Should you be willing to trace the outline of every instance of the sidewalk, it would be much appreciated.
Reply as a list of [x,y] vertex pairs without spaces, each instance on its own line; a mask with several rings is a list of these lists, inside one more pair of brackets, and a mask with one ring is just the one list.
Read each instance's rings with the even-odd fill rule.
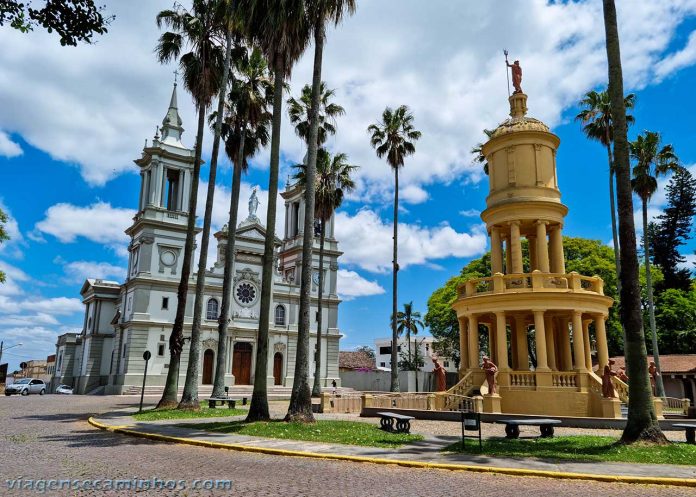
[[[438,436],[426,435],[424,440],[396,448],[367,447],[243,436],[208,432],[182,426],[188,424],[230,421],[241,417],[232,417],[160,421],[154,422],[137,421],[131,416],[133,409],[99,415],[90,419],[90,423],[99,428],[133,436],[141,436],[156,440],[184,443],[222,449],[260,452],[281,455],[350,460],[362,462],[388,463],[419,467],[427,467],[548,477],[678,485],[696,487],[696,466],[601,462],[550,461],[531,458],[508,458],[469,454],[443,453],[442,448],[462,439],[452,436]],[[469,438],[466,443],[476,444],[476,440]]]

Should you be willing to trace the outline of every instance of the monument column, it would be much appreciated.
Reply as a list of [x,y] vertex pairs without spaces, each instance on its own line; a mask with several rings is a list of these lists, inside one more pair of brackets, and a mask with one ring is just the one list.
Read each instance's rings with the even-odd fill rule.
[[584,345],[582,325],[582,313],[579,311],[574,311],[572,319],[573,343],[574,369],[578,371],[586,371],[585,362]]
[[595,326],[597,345],[598,360],[599,366],[599,371],[603,371],[605,365],[607,365],[609,360],[605,323],[606,315],[599,314],[595,316]]
[[509,234],[506,234],[504,238],[505,242],[505,269],[504,274],[512,274],[512,258],[511,243]]
[[515,330],[517,345],[516,349],[517,361],[517,370],[528,371],[529,369],[529,358],[527,334],[527,326],[523,316],[518,316],[515,320]]
[[592,366],[591,347],[589,331],[589,326],[593,319],[583,319],[583,340],[585,352],[585,365],[588,370],[592,372]]
[[489,339],[488,346],[488,354],[490,359],[496,364],[498,364],[497,356],[496,343],[496,320],[492,319],[490,324],[488,328],[488,335]]
[[468,369],[468,348],[467,344],[468,340],[467,327],[467,322],[468,320],[466,316],[459,317],[459,333],[460,355],[460,375]]
[[536,310],[534,312],[535,338],[537,361],[537,371],[548,371],[549,369],[547,359],[547,352],[546,335],[544,317],[544,311]]
[[479,368],[480,364],[479,355],[480,357],[479,346],[478,317],[475,315],[469,315],[469,326],[468,337],[469,341],[468,348],[469,357],[468,360],[470,368]]
[[538,262],[536,246],[536,236],[532,235],[527,236],[529,255],[529,259],[530,273],[539,268],[538,267]]
[[552,229],[550,234],[551,250],[551,272],[565,274],[565,268],[564,255],[562,243],[562,233],[561,226],[557,225]]
[[500,311],[495,313],[496,317],[496,350],[499,370],[509,370],[508,356],[507,351],[506,326],[506,319],[505,312]]
[[551,316],[546,314],[544,317],[544,324],[546,337],[547,355],[547,359],[549,368],[554,370],[558,370],[555,351],[556,347],[554,336],[553,324],[553,320]]
[[537,246],[536,251],[538,265],[537,269],[543,272],[549,273],[549,255],[546,229],[547,221],[536,221],[536,242]]
[[503,258],[501,240],[500,232],[500,228],[496,227],[491,227],[491,266],[492,274],[503,273]]
[[560,324],[559,331],[559,339],[562,357],[562,366],[564,371],[569,371],[573,369],[572,357],[568,324],[568,318],[562,316],[559,320]]
[[512,273],[519,274],[523,273],[523,263],[521,242],[520,235],[520,225],[519,221],[512,221],[510,224],[510,235],[512,252],[511,256],[512,260]]

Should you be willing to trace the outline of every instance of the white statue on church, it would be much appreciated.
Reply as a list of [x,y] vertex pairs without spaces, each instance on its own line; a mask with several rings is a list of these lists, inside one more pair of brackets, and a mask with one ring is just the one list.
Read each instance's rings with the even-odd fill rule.
[[256,213],[258,206],[259,202],[256,193],[257,188],[254,188],[248,202],[249,212],[249,218],[256,218]]

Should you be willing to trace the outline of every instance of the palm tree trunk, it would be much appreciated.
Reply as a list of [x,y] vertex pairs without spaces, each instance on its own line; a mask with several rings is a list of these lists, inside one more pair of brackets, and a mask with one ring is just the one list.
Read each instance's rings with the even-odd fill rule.
[[411,352],[410,332],[410,328],[411,327],[407,328],[408,352],[409,362],[409,369],[412,370],[413,368],[413,364],[412,360],[413,360]]
[[177,307],[174,324],[169,340],[170,362],[164,389],[162,397],[156,408],[172,408],[177,405],[178,389],[178,381],[181,355],[184,345],[183,327],[188,293],[188,289],[195,238],[195,217],[200,170],[201,156],[203,141],[203,132],[205,121],[205,107],[201,105],[198,109],[198,122],[195,153],[189,197],[189,205],[186,237],[183,256],[180,280],[177,291]]
[[312,392],[312,397],[320,397],[321,393],[321,352],[322,348],[321,344],[322,334],[322,297],[324,280],[323,278],[324,256],[325,232],[325,220],[322,216],[320,223],[320,238],[319,261],[318,293],[317,298],[317,337],[315,367],[314,378]]
[[255,366],[254,386],[250,408],[246,421],[270,420],[267,393],[268,347],[271,304],[275,253],[275,221],[277,205],[280,150],[280,138],[282,115],[282,101],[284,82],[285,66],[283,57],[280,53],[276,53],[274,63],[274,95],[269,180],[268,206],[266,221],[266,231],[264,243],[263,267],[259,324],[257,340],[257,350]]
[[394,206],[393,245],[393,280],[392,319],[392,339],[391,362],[391,381],[390,392],[399,392],[398,362],[397,353],[398,342],[397,327],[397,302],[398,298],[397,291],[397,274],[399,269],[398,262],[398,253],[397,249],[398,235],[398,190],[399,186],[398,179],[398,168],[394,168],[395,180]]
[[647,200],[643,200],[642,205],[643,227],[643,238],[645,267],[646,271],[646,281],[648,301],[649,321],[651,332],[653,357],[658,374],[655,380],[656,392],[657,396],[661,397],[665,397],[664,387],[662,379],[656,330],[653,290],[651,272],[651,266],[649,254],[649,246],[648,217]]
[[323,19],[318,15],[314,31],[315,45],[314,62],[312,86],[312,99],[309,115],[310,127],[308,141],[308,158],[305,173],[305,202],[300,295],[298,338],[294,379],[290,402],[285,420],[290,421],[314,422],[311,403],[311,393],[308,382],[309,366],[309,351],[311,300],[311,280],[313,267],[314,226],[316,161],[318,146],[318,137],[321,76],[324,37],[323,28]]
[[626,334],[625,353],[629,383],[629,406],[627,422],[621,440],[624,444],[639,440],[665,441],[664,436],[660,430],[655,414],[647,371],[647,352],[645,347],[640,297],[639,272],[634,221],[626,118],[620,48],[615,5],[614,0],[603,0],[604,18],[608,64],[609,88],[612,115],[614,120],[614,153],[617,189],[618,217],[618,228],[620,240],[620,255],[622,288],[620,313]]

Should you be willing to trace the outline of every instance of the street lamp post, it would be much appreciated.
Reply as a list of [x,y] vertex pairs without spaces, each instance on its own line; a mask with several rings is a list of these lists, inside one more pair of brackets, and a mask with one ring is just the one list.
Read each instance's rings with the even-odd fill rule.
[[4,341],[0,341],[0,363],[2,362],[2,358],[3,350],[7,350],[11,348],[22,346],[22,343],[18,343],[14,345],[8,347],[4,347]]

